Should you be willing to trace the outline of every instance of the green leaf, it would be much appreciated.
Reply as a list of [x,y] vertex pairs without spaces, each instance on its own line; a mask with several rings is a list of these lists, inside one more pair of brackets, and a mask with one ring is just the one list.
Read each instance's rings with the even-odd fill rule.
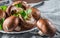
[[29,14],[33,11],[31,9],[27,9],[25,12],[28,14]]
[[29,17],[32,11],[31,9],[28,9],[25,11],[26,15],[24,18],[25,19],[29,19]]
[[23,10],[21,11],[20,12],[21,16],[24,17],[26,16],[26,14],[24,10]]
[[0,6],[0,10],[1,9],[4,11],[6,11],[7,7],[8,6],[3,5],[5,6]]
[[4,26],[2,26],[5,19],[3,17],[0,21],[0,30],[2,30],[2,27]]
[[25,11],[22,9],[20,11],[12,15],[17,16],[21,15],[23,18],[27,15],[26,14]]
[[26,21],[28,18],[27,14],[24,18]]
[[18,14],[16,13],[14,14],[12,15],[14,16],[18,16]]
[[16,7],[22,7],[22,4],[20,2],[19,4],[15,4]]
[[19,16],[20,15],[26,20],[29,18],[30,14],[32,11],[31,9],[25,10],[21,9],[17,14],[12,14],[15,16]]
[[29,16],[28,18],[29,14],[33,11],[30,9],[26,9],[28,10],[23,11],[25,10],[20,10],[20,12],[19,12],[21,15],[25,20],[29,18]]
[[25,20],[27,17],[27,15],[23,9],[21,9],[19,13]]
[[0,25],[0,30],[2,30],[2,25]]

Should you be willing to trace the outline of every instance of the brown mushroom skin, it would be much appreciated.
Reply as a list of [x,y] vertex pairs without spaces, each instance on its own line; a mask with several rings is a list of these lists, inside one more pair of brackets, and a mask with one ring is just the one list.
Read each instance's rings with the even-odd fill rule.
[[18,26],[13,30],[17,32],[21,31],[21,27],[19,26]]
[[5,12],[1,10],[0,11],[0,19],[7,17],[6,16]]
[[38,19],[42,16],[40,16],[40,11],[36,8],[32,7],[31,10],[32,8],[32,16],[33,16],[35,20],[40,20]]
[[20,11],[21,9],[22,8],[18,8],[14,6],[10,5],[10,7],[9,5],[6,11],[7,15],[10,16]]
[[11,16],[11,10],[13,6],[12,5],[8,6],[8,8],[6,10],[7,15],[10,16]]
[[26,10],[30,8],[32,7],[26,3],[28,2],[25,1],[22,1],[22,7],[25,11]]
[[28,3],[24,1],[15,1],[17,2],[13,2],[12,6],[17,5],[15,4],[20,4],[21,3],[22,4],[22,8],[25,10],[31,7],[29,6],[31,5],[26,4]]
[[19,19],[18,18],[14,16],[11,16],[9,17],[4,21],[3,26],[3,30],[7,32],[9,31],[10,32],[14,30],[18,25],[19,23]]
[[26,23],[22,24],[21,25],[21,30],[28,30],[33,28],[35,26],[32,24],[24,22]]
[[36,20],[32,17],[30,18],[28,19],[30,20],[21,20],[22,22],[21,21],[20,25],[23,31],[24,30],[28,30],[33,28],[36,27]]
[[53,37],[56,33],[56,29],[54,25],[48,20],[46,19],[42,19],[42,18],[37,21],[37,26],[43,34],[47,35],[48,36]]
[[6,13],[10,16],[11,12],[10,14],[10,11],[12,7],[11,5],[7,7],[9,8],[6,9]]

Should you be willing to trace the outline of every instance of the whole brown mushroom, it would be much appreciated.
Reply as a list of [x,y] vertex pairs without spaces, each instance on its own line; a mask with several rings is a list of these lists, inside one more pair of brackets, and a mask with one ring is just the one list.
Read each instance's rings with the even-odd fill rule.
[[55,27],[49,20],[41,18],[41,20],[40,18],[37,22],[37,26],[41,32],[45,35],[52,37],[56,34],[56,28]]
[[22,8],[18,8],[14,6],[10,5],[10,7],[9,5],[6,11],[7,15],[10,16],[17,13],[21,10],[22,10]]
[[[27,30],[31,29],[36,26],[36,21],[34,19],[26,20],[20,18],[21,20],[20,24],[18,25],[20,26],[22,30]],[[33,20],[33,21],[32,22],[32,20]],[[33,22],[34,22],[34,23],[33,24]]]
[[11,16],[9,17],[4,21],[3,26],[3,30],[7,32],[11,32],[12,31],[17,27],[19,23],[19,19],[18,18],[14,16]]

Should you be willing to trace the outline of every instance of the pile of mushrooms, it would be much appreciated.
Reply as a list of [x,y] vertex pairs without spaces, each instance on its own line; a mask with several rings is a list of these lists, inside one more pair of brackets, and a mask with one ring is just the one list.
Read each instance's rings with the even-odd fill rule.
[[[37,8],[32,7],[26,3],[25,1],[17,1],[12,3],[13,3],[7,7],[6,11],[4,11],[0,9],[0,19],[4,18],[5,19],[3,23],[3,29],[5,32],[12,32],[12,31],[16,31],[18,32],[23,30],[28,30],[34,27],[38,27],[39,30],[40,30],[43,34],[51,37],[55,35],[56,32],[56,29],[55,26],[47,19],[46,18],[42,18],[40,14],[40,11]],[[23,10],[25,11],[29,9],[32,9],[30,10],[32,12],[28,14],[28,19],[24,19],[22,15],[20,15],[20,11]],[[14,15],[14,14],[17,14],[17,15]],[[18,6],[16,7],[16,6]],[[19,7],[19,6],[21,6]],[[18,5],[17,5],[18,4]],[[19,4],[20,4],[20,5]],[[29,12],[29,11],[28,11]],[[24,13],[23,13],[24,14]]]
[[[15,1],[17,2],[14,2],[10,5],[9,5],[5,11],[1,9],[0,10],[1,10],[0,13],[1,14],[0,17],[1,19],[4,18],[3,26],[3,30],[6,32],[10,32],[15,31],[19,32],[20,31],[32,29],[34,27],[36,27],[36,23],[39,18],[40,18],[40,11],[38,9],[34,8],[29,5],[24,1]],[[26,14],[28,11],[28,18],[21,16],[24,15],[26,11]],[[21,9],[23,13],[22,14],[22,15],[20,13]],[[25,18],[27,19],[24,19]]]

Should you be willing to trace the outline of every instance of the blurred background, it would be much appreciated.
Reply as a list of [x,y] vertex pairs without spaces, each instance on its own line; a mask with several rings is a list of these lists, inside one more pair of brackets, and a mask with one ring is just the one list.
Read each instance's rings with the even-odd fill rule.
[[[36,3],[41,1],[43,0],[11,0],[11,1],[15,2],[16,1],[25,1],[29,3]],[[0,0],[1,1],[7,1],[5,0]],[[9,1],[10,1],[10,0],[9,0]]]
[[[36,3],[42,1],[40,0],[22,0],[21,1],[25,1],[29,3]],[[12,0],[15,1],[20,1],[20,0]]]

